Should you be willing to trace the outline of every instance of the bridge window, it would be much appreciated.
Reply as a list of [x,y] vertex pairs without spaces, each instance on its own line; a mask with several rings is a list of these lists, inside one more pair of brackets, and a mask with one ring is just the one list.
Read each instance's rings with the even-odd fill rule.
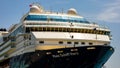
[[29,15],[24,19],[27,20],[35,20],[40,21],[38,20],[43,21],[56,21],[65,22],[69,22],[82,23],[89,23],[86,19],[82,18],[71,17],[65,16],[64,17],[60,16],[55,16],[41,15]]

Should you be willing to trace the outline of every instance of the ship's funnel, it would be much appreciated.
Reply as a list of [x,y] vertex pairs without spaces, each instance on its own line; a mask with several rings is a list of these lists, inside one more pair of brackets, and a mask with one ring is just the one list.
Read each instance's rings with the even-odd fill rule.
[[42,13],[43,12],[43,8],[41,6],[37,4],[31,4],[30,7],[30,13]]

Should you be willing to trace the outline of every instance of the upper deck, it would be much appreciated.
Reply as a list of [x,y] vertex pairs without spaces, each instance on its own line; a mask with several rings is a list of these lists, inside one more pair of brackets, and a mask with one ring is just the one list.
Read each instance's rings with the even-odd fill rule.
[[89,24],[89,22],[84,18],[80,16],[75,16],[64,14],[31,14],[31,13],[23,20],[32,21],[51,21],[58,22],[71,23],[85,23]]
[[22,33],[26,32],[37,31],[43,31],[58,32],[69,32],[82,33],[97,34],[106,35],[110,35],[110,30],[107,28],[103,26],[97,25],[99,24],[92,23],[88,21],[83,17],[78,14],[76,10],[72,8],[73,9],[69,9],[67,13],[63,13],[62,11],[62,13],[54,12],[45,11],[40,5],[36,4],[32,4],[30,7],[30,11],[24,15],[21,19],[19,24],[15,25],[14,28],[12,28],[8,31],[12,34],[10,35],[15,35],[19,34],[18,32]]

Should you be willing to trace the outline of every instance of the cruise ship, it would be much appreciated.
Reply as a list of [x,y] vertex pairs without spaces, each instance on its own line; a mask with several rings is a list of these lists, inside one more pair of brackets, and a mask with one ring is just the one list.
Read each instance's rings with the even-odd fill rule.
[[93,23],[88,21],[83,17],[79,15],[76,9],[72,8],[68,9],[67,13],[61,12],[46,11],[40,4],[34,3],[30,5],[30,10],[21,18],[19,23],[12,25],[6,32],[6,29],[0,29],[0,68],[102,68],[109,58],[110,58],[114,51],[114,49],[110,44],[111,38],[110,29],[104,26],[98,25],[97,23]]

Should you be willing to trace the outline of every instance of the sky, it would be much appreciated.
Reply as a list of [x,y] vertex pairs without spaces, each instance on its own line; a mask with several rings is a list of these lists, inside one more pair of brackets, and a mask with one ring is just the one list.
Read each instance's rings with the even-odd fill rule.
[[112,45],[115,49],[115,51],[114,53],[110,58],[105,65],[108,68],[120,68],[120,45],[119,47],[120,41],[120,29],[119,31],[120,27],[120,0],[0,0],[0,28],[5,28],[9,29],[9,27],[13,24],[19,23],[20,20],[23,15],[29,11],[29,6],[31,3],[35,3],[36,2],[40,4],[45,10],[49,10],[59,12],[67,12],[67,10],[71,8],[75,8],[77,10],[78,14],[84,17],[91,22],[95,22],[101,25],[105,25],[105,26],[109,27],[109,28],[111,31],[111,33],[113,37],[111,43],[111,47]]

